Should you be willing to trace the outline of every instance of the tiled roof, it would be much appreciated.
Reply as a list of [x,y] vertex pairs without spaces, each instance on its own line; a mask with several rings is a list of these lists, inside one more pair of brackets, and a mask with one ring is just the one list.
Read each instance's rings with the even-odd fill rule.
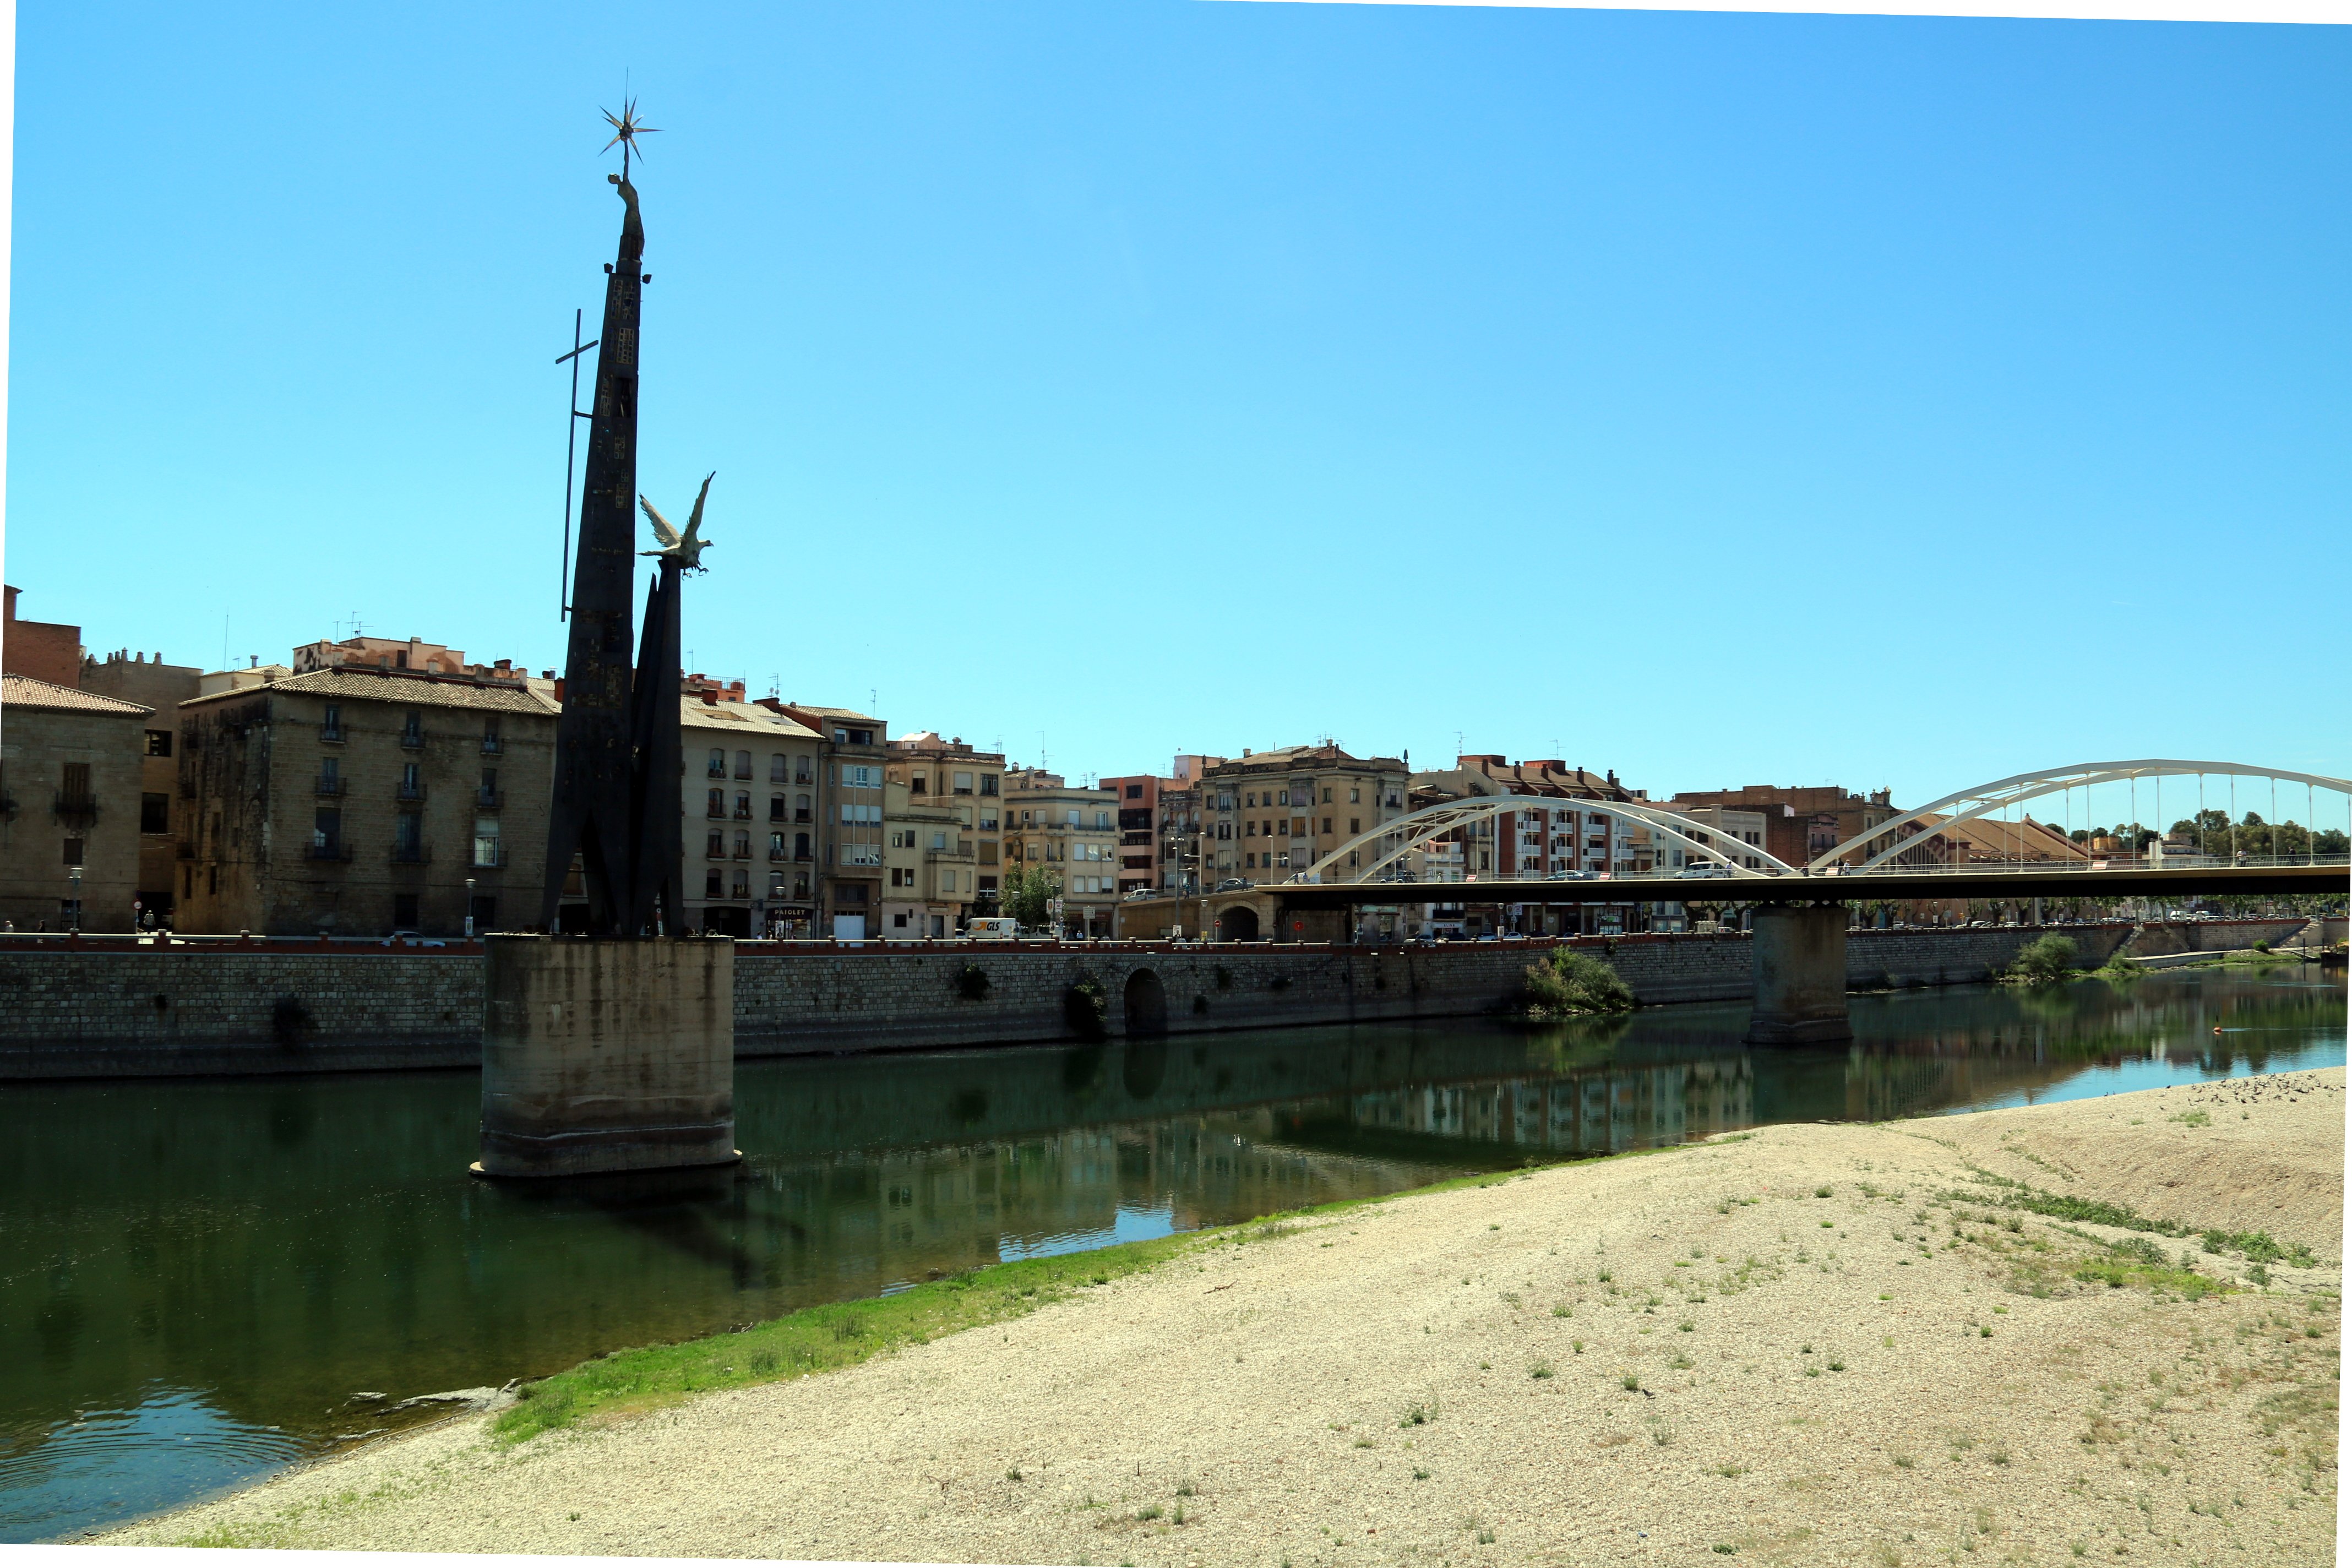
[[820,734],[787,716],[752,703],[724,702],[708,703],[694,696],[681,696],[681,722],[687,727],[725,730],[738,732],[761,731],[772,737],[820,742]]
[[16,674],[0,675],[0,710],[18,707],[40,710],[89,713],[127,717],[152,715],[152,708]]
[[335,700],[381,701],[408,707],[435,707],[557,718],[561,711],[556,703],[525,686],[484,682],[467,678],[436,676],[363,666],[343,666],[300,674],[261,686],[251,686],[192,700],[184,707],[275,691]]

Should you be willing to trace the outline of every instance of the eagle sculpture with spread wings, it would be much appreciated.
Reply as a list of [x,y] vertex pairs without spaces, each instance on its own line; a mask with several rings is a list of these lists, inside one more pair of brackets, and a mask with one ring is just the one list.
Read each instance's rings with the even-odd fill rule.
[[715,477],[715,471],[703,481],[683,534],[670,525],[647,497],[640,496],[640,503],[663,548],[640,552],[641,554],[677,562],[682,570],[691,572],[707,571],[699,563],[700,552],[714,542],[698,537],[709,485]]

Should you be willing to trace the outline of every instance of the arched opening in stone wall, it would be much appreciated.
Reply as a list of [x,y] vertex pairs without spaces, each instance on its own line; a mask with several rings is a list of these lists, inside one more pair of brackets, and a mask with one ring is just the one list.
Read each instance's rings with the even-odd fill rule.
[[1130,1036],[1150,1036],[1165,1034],[1168,1025],[1166,993],[1162,983],[1152,970],[1139,968],[1129,976],[1125,984],[1124,1008],[1126,1033]]
[[1227,909],[1218,917],[1217,940],[1228,942],[1254,941],[1259,937],[1260,921],[1256,910],[1249,906],[1236,904]]

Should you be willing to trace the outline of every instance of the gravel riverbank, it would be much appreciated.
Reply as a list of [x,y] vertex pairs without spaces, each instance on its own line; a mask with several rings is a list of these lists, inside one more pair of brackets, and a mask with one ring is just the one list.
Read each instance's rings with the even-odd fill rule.
[[443,1425],[109,1535],[113,1543],[1134,1564],[1765,1562],[1898,1564],[1948,1561],[2332,1562],[2346,1075],[2337,1068],[1878,1126],[1783,1125],[1657,1153],[1569,1166],[1244,1229],[1077,1297],[835,1372],[726,1392],[501,1446],[481,1415]]

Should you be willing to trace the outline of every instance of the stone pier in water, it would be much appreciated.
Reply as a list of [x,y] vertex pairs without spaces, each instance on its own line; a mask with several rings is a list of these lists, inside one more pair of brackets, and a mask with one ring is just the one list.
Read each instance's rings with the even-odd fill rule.
[[724,939],[675,941],[518,935],[487,939],[479,1174],[500,1177],[547,1177],[724,1164],[735,1161],[733,943]]

